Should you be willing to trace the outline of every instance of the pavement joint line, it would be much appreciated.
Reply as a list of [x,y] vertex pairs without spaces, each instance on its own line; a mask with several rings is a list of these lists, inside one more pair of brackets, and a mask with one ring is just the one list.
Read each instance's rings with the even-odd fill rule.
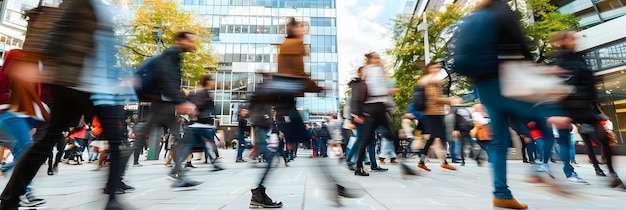
[[303,192],[302,199],[301,210],[305,210],[306,197],[307,189],[308,176],[309,172],[309,168],[305,168],[306,173],[305,174],[303,186],[304,186],[304,190]]

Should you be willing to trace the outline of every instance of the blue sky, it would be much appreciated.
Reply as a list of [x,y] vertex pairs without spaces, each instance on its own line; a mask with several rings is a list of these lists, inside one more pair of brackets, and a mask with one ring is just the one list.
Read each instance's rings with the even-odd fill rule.
[[391,27],[392,19],[396,17],[404,5],[405,0],[337,0],[337,4],[338,40],[340,97],[346,89],[346,84],[353,75],[352,74],[361,63],[365,53],[372,51],[382,52],[386,49],[392,46],[391,40],[387,35]]

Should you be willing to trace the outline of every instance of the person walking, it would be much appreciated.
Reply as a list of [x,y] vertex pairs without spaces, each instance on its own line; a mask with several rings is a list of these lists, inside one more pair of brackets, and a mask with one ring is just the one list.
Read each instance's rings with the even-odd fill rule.
[[[197,121],[191,125],[188,126],[193,134],[192,141],[186,148],[183,154],[189,154],[191,151],[194,145],[200,144],[206,154],[205,157],[214,167],[213,171],[219,171],[224,169],[217,163],[218,153],[218,149],[215,143],[214,109],[215,109],[213,97],[211,95],[209,91],[215,88],[215,82],[211,75],[202,75],[200,82],[202,87],[190,94],[188,99],[198,107]],[[211,157],[210,151],[206,147],[206,141],[213,146],[213,153],[215,154],[215,158]],[[188,165],[191,165],[190,161]]]
[[[44,47],[44,69],[42,73],[42,83],[52,84],[53,105],[54,109],[50,116],[50,124],[43,138],[35,142],[32,148],[26,151],[16,167],[0,198],[1,200],[0,209],[17,210],[20,195],[24,192],[27,184],[33,179],[43,162],[47,159],[54,144],[61,138],[63,129],[72,122],[76,122],[85,113],[98,116],[103,126],[103,133],[108,139],[111,146],[111,165],[106,187],[109,192],[113,192],[123,187],[121,177],[123,173],[125,162],[120,149],[125,137],[124,125],[125,113],[123,106],[126,101],[133,98],[132,90],[123,87],[118,77],[119,71],[115,66],[114,54],[117,52],[113,28],[111,8],[107,5],[100,1],[86,0],[75,0],[64,3],[63,12],[48,32],[49,40]],[[116,193],[110,193],[105,209],[110,210],[125,209],[129,208],[117,199]]]
[[[358,176],[369,176],[369,174],[363,167],[363,162],[366,150],[368,146],[375,138],[375,130],[381,127],[388,132],[382,132],[385,138],[389,139],[396,140],[396,137],[392,131],[387,113],[387,108],[388,96],[398,89],[387,87],[387,77],[384,72],[381,65],[381,59],[379,53],[372,52],[365,55],[368,65],[362,68],[362,73],[361,82],[365,82],[367,89],[354,95],[356,102],[351,108],[354,114],[353,121],[358,124],[362,124],[362,132],[357,132],[357,136],[359,144],[355,173]],[[409,174],[414,175],[414,171],[408,171],[406,166],[402,163],[402,174]]]
[[417,168],[426,171],[431,171],[425,164],[425,160],[429,150],[434,141],[438,139],[442,146],[441,151],[435,152],[440,161],[442,170],[456,170],[454,166],[449,165],[445,157],[446,139],[446,132],[444,120],[445,112],[444,106],[450,104],[450,99],[443,97],[441,82],[437,75],[441,70],[441,66],[437,63],[429,63],[425,68],[427,73],[419,79],[418,84],[424,86],[424,92],[426,98],[423,123],[424,123],[424,133],[431,134],[423,149]]
[[243,158],[243,153],[246,148],[246,142],[245,137],[249,135],[250,133],[250,125],[249,127],[247,118],[249,113],[250,112],[246,109],[243,108],[238,111],[238,124],[237,143],[238,141],[237,152],[236,161],[237,163],[242,162],[246,162]]
[[152,102],[148,119],[146,125],[136,129],[136,140],[134,145],[135,161],[145,145],[147,132],[154,126],[163,127],[170,130],[171,134],[175,139],[172,150],[172,155],[174,167],[167,177],[175,181],[172,185],[173,190],[186,190],[195,188],[203,183],[191,180],[184,176],[184,172],[181,165],[187,156],[183,152],[189,143],[189,138],[182,138],[180,132],[177,114],[196,114],[196,105],[188,101],[184,94],[182,93],[180,84],[182,75],[181,56],[184,53],[193,52],[196,47],[195,41],[196,35],[193,33],[185,31],[176,32],[175,38],[175,46],[168,48],[154,60],[150,71],[154,71],[157,76],[149,90],[145,95],[137,95],[141,98],[145,98]]
[[508,120],[513,117],[519,120],[535,121],[539,127],[543,128],[546,145],[551,143],[555,140],[551,133],[552,125],[561,128],[569,127],[571,120],[567,117],[563,116],[561,111],[550,106],[537,106],[533,103],[514,99],[503,96],[501,92],[501,84],[499,76],[499,64],[504,61],[532,61],[532,56],[524,39],[525,36],[520,26],[519,18],[516,13],[512,11],[506,0],[483,0],[476,8],[475,12],[465,18],[456,35],[456,43],[453,49],[455,65],[453,71],[472,79],[484,105],[488,111],[491,122],[492,132],[492,140],[485,142],[489,157],[493,170],[492,178],[494,190],[492,202],[495,207],[514,209],[527,209],[528,205],[520,202],[515,199],[507,184],[507,154],[511,139]]

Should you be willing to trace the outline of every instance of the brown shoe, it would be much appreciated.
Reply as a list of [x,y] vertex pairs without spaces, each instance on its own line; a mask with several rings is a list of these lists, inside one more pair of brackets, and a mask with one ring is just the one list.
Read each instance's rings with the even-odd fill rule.
[[456,168],[446,163],[445,163],[441,165],[441,169],[446,170],[457,170]]
[[432,170],[430,169],[423,163],[419,163],[417,166],[417,169],[420,170],[421,170],[429,172]]
[[390,162],[391,165],[396,165],[400,163],[396,161],[395,158],[392,158]]
[[494,198],[493,201],[493,205],[496,207],[514,209],[527,209],[528,207],[528,205],[519,202],[515,199],[514,198],[508,199],[502,199]]

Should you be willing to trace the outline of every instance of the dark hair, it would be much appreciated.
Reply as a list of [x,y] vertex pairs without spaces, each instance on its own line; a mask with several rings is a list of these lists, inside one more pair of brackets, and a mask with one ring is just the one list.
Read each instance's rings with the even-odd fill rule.
[[291,17],[287,23],[287,31],[286,29],[287,34],[286,38],[294,38],[296,37],[293,31],[293,28],[298,26],[300,23],[293,17]]
[[362,66],[358,68],[357,73],[361,73],[363,68],[365,67]]
[[366,54],[365,55],[365,56],[367,59],[371,59],[372,57],[376,52],[371,52]]
[[438,62],[431,62],[429,63],[425,66],[425,69],[427,69],[433,66],[441,64]]
[[212,75],[206,74],[204,75],[202,75],[200,81],[202,86],[206,85],[206,82],[209,81],[214,81],[214,77],[213,79]]
[[176,40],[187,39],[189,38],[188,35],[195,35],[194,33],[186,31],[180,31],[176,33],[175,38]]

